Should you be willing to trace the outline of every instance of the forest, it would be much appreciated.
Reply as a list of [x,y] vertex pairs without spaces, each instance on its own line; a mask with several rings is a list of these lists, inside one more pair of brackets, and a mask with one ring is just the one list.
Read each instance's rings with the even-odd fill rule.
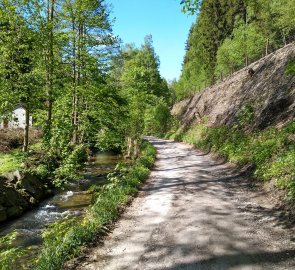
[[272,0],[268,1],[260,0],[240,0],[210,1],[187,0],[182,2],[184,11],[190,13],[194,13],[198,14],[196,21],[192,26],[190,30],[186,45],[186,52],[183,63],[182,73],[179,81],[173,83],[173,88],[176,93],[177,99],[180,100],[209,86],[210,86],[236,71],[280,48],[293,41],[295,36],[295,8],[294,1],[290,0]]

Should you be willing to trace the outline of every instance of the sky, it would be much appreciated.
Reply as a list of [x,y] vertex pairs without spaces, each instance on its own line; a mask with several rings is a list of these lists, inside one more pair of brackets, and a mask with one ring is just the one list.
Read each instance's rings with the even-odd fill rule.
[[185,51],[185,43],[187,39],[190,27],[195,20],[195,17],[184,14],[181,11],[180,0],[108,0],[107,2],[111,5],[112,16],[115,20],[113,27],[114,34],[117,35],[122,39],[124,43],[133,43],[139,47],[143,42],[145,36],[151,34],[153,38],[153,43],[156,53],[160,59],[160,72],[162,76],[168,80],[178,79],[181,73],[182,64]]

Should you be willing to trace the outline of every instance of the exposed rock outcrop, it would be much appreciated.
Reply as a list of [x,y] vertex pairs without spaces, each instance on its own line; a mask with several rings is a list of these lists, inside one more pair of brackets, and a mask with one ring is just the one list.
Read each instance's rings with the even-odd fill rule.
[[241,114],[245,108],[251,116],[250,128],[255,129],[262,129],[270,125],[281,126],[295,118],[295,76],[286,74],[286,69],[291,60],[295,61],[295,44],[289,44],[283,48],[265,57],[243,69],[226,78],[222,81],[187,99],[175,104],[172,110],[172,114],[178,117],[182,124],[186,126],[192,123],[198,123],[205,119],[208,126],[233,125],[237,123]]
[[5,176],[0,176],[0,223],[8,219],[19,217],[22,214],[27,210],[31,208],[39,202],[47,197],[53,193],[47,188],[48,185],[41,180],[34,176],[27,173],[22,174],[18,170],[17,172],[10,173]]

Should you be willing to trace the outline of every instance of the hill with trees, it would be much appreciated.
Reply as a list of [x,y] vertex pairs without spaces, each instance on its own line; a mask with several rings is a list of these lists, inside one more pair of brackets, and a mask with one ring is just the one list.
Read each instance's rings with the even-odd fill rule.
[[201,1],[193,0],[182,1],[184,11],[197,14],[196,22],[192,25],[187,42],[181,77],[176,86],[174,86],[178,100],[212,85],[226,76],[246,66],[264,56],[293,41],[295,36],[295,21],[294,16],[295,10],[294,1],[290,0],[271,1],[255,0],[220,0],[216,1],[212,0],[205,0]]

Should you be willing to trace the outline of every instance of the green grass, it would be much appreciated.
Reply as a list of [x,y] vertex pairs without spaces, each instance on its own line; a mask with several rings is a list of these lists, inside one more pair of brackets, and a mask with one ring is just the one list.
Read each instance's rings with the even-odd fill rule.
[[17,150],[9,153],[0,153],[0,175],[6,173],[13,171],[14,171],[20,168],[20,166],[24,159],[24,155],[21,151]]
[[104,230],[106,225],[119,216],[120,208],[128,202],[131,196],[135,194],[139,185],[146,179],[149,174],[149,169],[154,164],[156,153],[155,148],[149,143],[145,142],[140,156],[131,167],[124,164],[119,164],[115,173],[109,175],[110,183],[102,188],[94,196],[94,202],[88,210],[86,215],[83,220],[72,219],[63,221],[56,223],[48,230],[43,235],[44,242],[38,258],[30,268],[37,270],[54,270],[63,269],[64,262],[74,257],[80,253],[82,246],[93,239],[93,237]]
[[235,127],[229,127],[223,126],[221,127],[209,128],[204,125],[197,125],[193,126],[186,132],[178,135],[179,139],[187,143],[192,144],[198,148],[205,149],[209,149],[218,154],[239,165],[252,164],[255,168],[254,175],[258,178],[267,181],[274,180],[278,188],[285,189],[288,195],[288,198],[294,201],[295,197],[295,122],[291,122],[287,127],[281,129],[271,128],[251,133],[244,132],[241,128]]

